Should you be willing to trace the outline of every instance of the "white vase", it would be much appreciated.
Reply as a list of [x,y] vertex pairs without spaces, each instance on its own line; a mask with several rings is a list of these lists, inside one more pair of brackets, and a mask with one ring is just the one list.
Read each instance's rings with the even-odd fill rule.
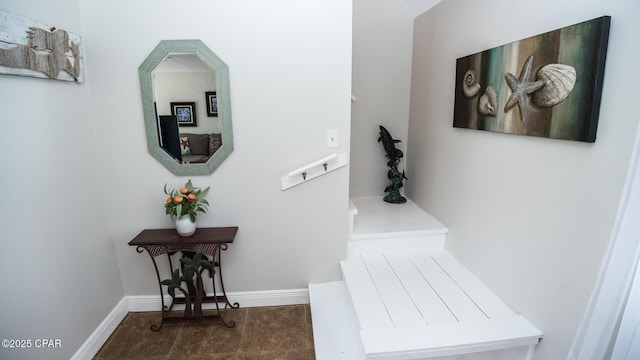
[[187,237],[193,235],[196,230],[196,222],[191,220],[190,215],[184,215],[175,220],[176,229],[179,235],[183,237]]

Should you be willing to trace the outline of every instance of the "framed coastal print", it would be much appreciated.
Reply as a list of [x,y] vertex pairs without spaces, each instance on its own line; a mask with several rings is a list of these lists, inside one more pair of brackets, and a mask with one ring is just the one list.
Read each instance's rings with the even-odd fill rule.
[[453,127],[587,142],[595,142],[599,113],[610,24],[611,19],[608,15],[521,40],[457,59]]
[[196,117],[195,106],[195,102],[170,102],[171,111],[172,115],[176,116],[177,120],[179,126],[197,126]]

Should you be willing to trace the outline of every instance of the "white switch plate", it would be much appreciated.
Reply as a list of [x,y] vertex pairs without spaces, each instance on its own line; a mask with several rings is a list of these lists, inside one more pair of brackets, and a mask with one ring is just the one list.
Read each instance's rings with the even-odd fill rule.
[[338,146],[338,131],[336,130],[328,130],[327,133],[327,144],[328,148],[337,148]]

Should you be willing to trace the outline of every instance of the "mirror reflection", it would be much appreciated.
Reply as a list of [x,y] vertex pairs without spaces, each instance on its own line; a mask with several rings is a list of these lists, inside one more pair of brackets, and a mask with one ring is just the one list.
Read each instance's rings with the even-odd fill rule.
[[195,53],[168,53],[153,70],[152,75],[156,108],[158,119],[159,146],[180,163],[206,163],[222,144],[221,132],[218,126],[217,107],[216,71],[208,65]]
[[147,143],[150,154],[176,175],[199,175],[210,174],[226,159],[233,150],[233,143],[228,69],[225,63],[199,40],[163,40],[147,57],[139,69],[142,101],[147,139]]

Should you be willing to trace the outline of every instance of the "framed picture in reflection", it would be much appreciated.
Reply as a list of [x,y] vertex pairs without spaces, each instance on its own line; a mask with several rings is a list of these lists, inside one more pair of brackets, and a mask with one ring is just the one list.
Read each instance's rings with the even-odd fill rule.
[[170,102],[171,112],[172,115],[176,116],[177,120],[179,126],[197,126],[196,117],[195,106],[195,102]]
[[207,116],[210,117],[217,117],[218,115],[218,107],[217,96],[215,91],[210,91],[212,92],[205,92],[205,95],[207,107]]

